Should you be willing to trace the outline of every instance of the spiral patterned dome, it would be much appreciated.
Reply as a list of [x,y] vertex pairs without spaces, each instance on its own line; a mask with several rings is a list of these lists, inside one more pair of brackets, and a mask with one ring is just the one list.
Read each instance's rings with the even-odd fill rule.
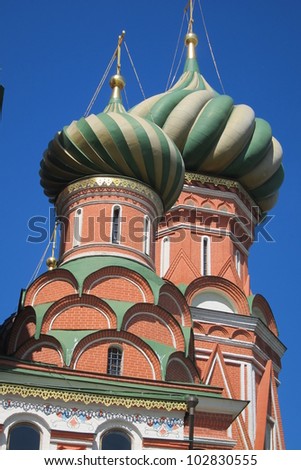
[[197,38],[193,32],[186,36],[186,43],[188,47],[188,55],[185,66],[184,72],[177,83],[171,89],[166,92],[152,97],[139,104],[130,111],[132,115],[146,118],[158,124],[175,143],[181,152],[183,157],[186,170],[191,172],[202,173],[235,179],[239,181],[264,212],[272,208],[276,202],[279,189],[285,176],[282,164],[282,149],[280,144],[272,135],[271,127],[265,120],[255,117],[254,111],[248,106],[243,104],[235,105],[231,97],[219,94],[211,88],[199,71],[195,53]]
[[184,179],[184,165],[180,152],[174,143],[161,128],[154,123],[140,117],[131,115],[125,111],[120,98],[119,91],[122,87],[122,80],[115,76],[111,81],[113,92],[110,102],[105,111],[97,115],[92,114],[73,122],[54,137],[44,154],[40,170],[41,184],[50,201],[54,202],[61,191],[70,183],[80,178],[92,175],[117,175],[133,178],[150,186],[161,197],[166,211],[174,204],[182,188]]

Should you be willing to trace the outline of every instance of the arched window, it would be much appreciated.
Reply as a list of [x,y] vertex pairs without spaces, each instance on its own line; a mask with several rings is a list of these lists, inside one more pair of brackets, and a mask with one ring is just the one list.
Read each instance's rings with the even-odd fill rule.
[[127,433],[124,432],[120,430],[112,430],[108,432],[102,437],[101,444],[101,449],[104,450],[131,450],[131,440]]
[[235,256],[235,262],[236,270],[238,274],[239,277],[241,277],[241,255],[239,251],[237,250],[236,249]]
[[121,375],[122,356],[122,352],[121,348],[115,346],[111,346],[108,350],[107,369],[107,374],[118,376]]
[[144,253],[149,256],[150,254],[150,221],[148,216],[147,215],[144,219]]
[[74,217],[74,221],[73,238],[73,247],[79,246],[80,244],[82,231],[83,217],[83,210],[80,208],[76,210]]
[[169,268],[170,264],[170,241],[169,237],[165,237],[162,239],[161,246],[161,257],[160,276],[162,277],[164,276]]
[[21,423],[12,427],[9,432],[7,450],[40,450],[40,433],[37,428],[28,423]]
[[115,206],[113,209],[112,220],[112,226],[111,239],[112,243],[117,244],[120,242],[120,214],[121,210],[119,206]]
[[211,273],[211,257],[210,242],[210,238],[206,236],[203,236],[201,242],[201,273],[203,276],[210,275]]

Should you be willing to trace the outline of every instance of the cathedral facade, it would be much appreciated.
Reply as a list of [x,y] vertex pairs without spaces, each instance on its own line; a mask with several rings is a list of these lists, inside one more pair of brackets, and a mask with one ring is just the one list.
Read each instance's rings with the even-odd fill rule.
[[230,96],[217,94],[199,71],[196,54],[197,38],[191,28],[185,38],[187,56],[184,70],[177,83],[168,91],[149,98],[128,111],[122,106],[121,93],[125,84],[119,67],[110,82],[112,92],[108,105],[102,113],[89,115],[63,128],[48,145],[41,162],[40,177],[44,193],[55,206],[56,216],[55,233],[59,232],[60,248],[58,259],[51,255],[47,261],[48,270],[21,293],[18,309],[0,328],[0,449],[117,449],[216,449],[220,450],[285,449],[278,397],[279,375],[285,347],[280,340],[274,317],[266,298],[251,291],[247,260],[256,227],[276,202],[283,178],[282,151],[267,122],[256,117],[252,107],[235,104]]

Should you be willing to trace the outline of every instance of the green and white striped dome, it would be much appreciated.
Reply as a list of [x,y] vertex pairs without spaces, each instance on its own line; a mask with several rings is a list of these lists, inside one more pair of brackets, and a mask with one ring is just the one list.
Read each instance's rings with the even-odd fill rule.
[[231,97],[219,94],[211,88],[199,71],[194,49],[197,42],[196,36],[192,33],[186,36],[186,42],[189,48],[184,72],[175,86],[166,92],[147,99],[133,108],[130,112],[135,117],[143,117],[158,124],[175,143],[182,154],[186,170],[191,172],[202,173],[235,179],[239,181],[264,212],[273,207],[277,200],[278,192],[284,177],[284,173],[282,165],[282,149],[280,143],[273,137],[270,125],[262,119],[256,118],[253,109],[243,104],[235,105]]
[[124,110],[117,92],[113,90],[113,94],[109,104],[103,112],[97,115],[92,114],[72,123],[56,135],[54,139],[50,142],[41,162],[40,177],[45,193],[53,203],[61,191],[69,184],[82,177],[105,174],[131,177],[150,186],[161,197],[166,211],[173,205],[181,191],[184,179],[184,164],[180,153],[177,147],[164,131],[154,123],[140,117],[131,115]]

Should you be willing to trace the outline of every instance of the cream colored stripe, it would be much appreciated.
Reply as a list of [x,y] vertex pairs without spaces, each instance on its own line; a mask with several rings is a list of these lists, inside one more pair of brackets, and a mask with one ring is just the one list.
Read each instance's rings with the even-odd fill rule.
[[240,183],[250,190],[257,188],[263,184],[277,171],[281,164],[283,151],[281,146],[279,142],[272,136],[272,144],[266,155],[262,161],[250,172],[246,175],[240,178],[239,181]]
[[136,117],[137,120],[141,125],[144,129],[149,139],[151,145],[152,151],[152,158],[154,166],[154,173],[155,181],[158,182],[158,187],[160,187],[162,183],[163,165],[162,167],[163,160],[162,149],[160,140],[157,134],[154,129],[155,124],[152,124],[147,121],[140,118]]
[[186,81],[189,76],[191,72],[187,71],[189,72],[184,72],[174,86],[167,91],[173,91],[180,87]]
[[[79,172],[81,174],[83,174],[84,170],[88,174],[93,174],[94,172],[91,168],[85,165],[74,158],[71,153],[69,153],[66,149],[62,147],[56,137],[52,142],[54,151],[61,159],[64,164],[68,167],[73,168]],[[59,173],[60,171],[59,167],[57,167],[57,172]]]
[[163,127],[163,129],[167,134],[176,144],[180,151],[182,151],[185,145],[188,134],[198,114],[205,104],[213,97],[213,93],[204,90],[200,90],[186,96],[172,111],[168,117]]
[[151,113],[152,107],[167,93],[162,93],[157,95],[156,95],[147,99],[140,103],[131,110],[130,113],[132,115],[143,117]]
[[[94,115],[91,115],[89,121],[94,132],[99,136],[99,140],[117,166],[121,169],[121,173],[128,176],[135,177],[132,171],[126,162],[123,156],[118,147],[114,141],[106,126],[102,122],[99,118]],[[116,113],[106,113],[116,122],[116,116],[120,115]]]
[[200,78],[199,73],[195,72],[194,71],[193,78],[192,77],[191,82],[183,89],[188,90],[197,90],[199,88],[200,84]]
[[210,85],[201,74],[201,77],[204,83],[205,87],[207,91],[211,91],[212,92],[216,95],[217,93]]
[[201,167],[203,171],[218,173],[225,169],[241,152],[249,140],[254,130],[255,124],[255,112],[248,106],[242,105],[235,106],[219,139],[217,144],[205,160]]
[[[114,119],[118,124],[122,132],[127,143],[134,160],[135,164],[138,168],[141,174],[144,181],[147,182],[148,180],[147,171],[145,165],[145,158],[142,153],[141,144],[138,139],[135,130],[130,122],[126,118],[126,114],[119,114],[115,116],[114,115]],[[143,118],[143,122],[138,116],[132,116],[132,120],[133,119],[140,123],[142,122],[142,127],[146,127],[144,125],[146,121]]]
[[[102,172],[107,172],[116,171],[102,159],[101,155],[100,155],[93,149],[89,143],[85,138],[85,137],[78,128],[75,121],[67,128],[67,132],[71,139],[91,160]],[[91,115],[86,118],[86,122],[90,125],[89,121],[91,120],[91,116],[95,116],[96,115]]]

